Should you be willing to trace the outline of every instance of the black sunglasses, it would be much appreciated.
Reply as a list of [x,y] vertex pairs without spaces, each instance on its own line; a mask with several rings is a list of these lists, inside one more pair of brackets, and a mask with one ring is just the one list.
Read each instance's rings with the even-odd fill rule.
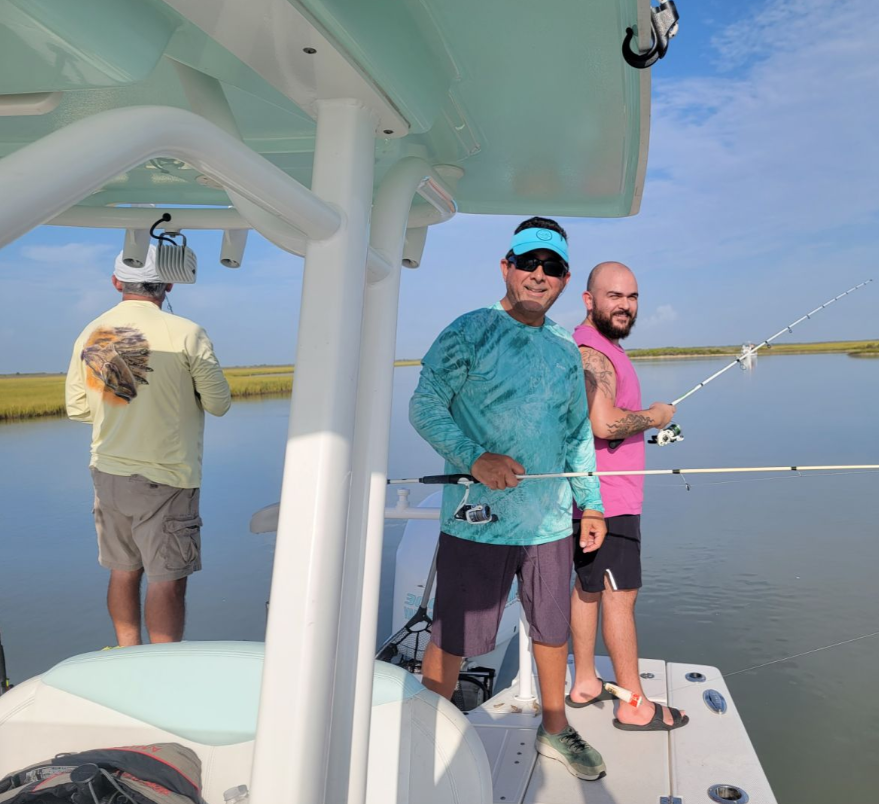
[[518,269],[527,272],[534,272],[538,266],[542,266],[544,274],[549,277],[556,278],[561,278],[568,274],[569,270],[568,264],[560,258],[554,258],[542,259],[536,256],[529,254],[519,255],[511,254],[507,256],[507,261],[511,263]]

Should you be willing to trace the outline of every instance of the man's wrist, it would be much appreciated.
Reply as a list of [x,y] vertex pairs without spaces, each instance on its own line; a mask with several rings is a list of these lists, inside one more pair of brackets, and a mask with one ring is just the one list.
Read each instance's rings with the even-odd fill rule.
[[471,473],[473,466],[480,457],[489,451],[479,445],[473,449],[468,457],[469,461],[466,470]]

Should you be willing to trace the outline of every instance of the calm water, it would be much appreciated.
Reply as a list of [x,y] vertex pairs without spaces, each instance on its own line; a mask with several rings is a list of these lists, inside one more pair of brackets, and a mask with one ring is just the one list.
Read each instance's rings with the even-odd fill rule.
[[[691,490],[678,478],[649,478],[643,523],[645,582],[638,609],[641,655],[715,665],[727,674],[879,631],[879,473],[741,480],[730,476],[690,477]],[[13,681],[38,673],[65,657],[115,642],[104,606],[106,572],[97,566],[87,459],[89,428],[60,420],[0,426],[0,482],[3,558],[0,564],[0,628]],[[677,417],[687,440],[665,448],[647,448],[651,467],[879,463],[879,432],[875,420],[875,401],[879,395],[879,361],[829,356],[764,356],[749,375],[735,370],[682,404]],[[780,803],[875,802],[879,743],[879,697],[875,694],[879,657],[879,637],[872,637],[728,677],[729,685]],[[208,419],[203,493],[204,571],[190,579],[188,639],[262,639],[274,536],[251,536],[247,525],[254,510],[278,500],[288,400],[237,403],[223,420]],[[417,369],[397,370],[391,476],[411,476],[440,470],[441,462],[407,425],[406,405],[417,378]],[[645,402],[677,397],[723,364],[721,360],[639,363]],[[389,523],[385,542],[385,593],[389,592],[402,523]],[[391,627],[386,593],[379,633]],[[433,490],[412,489],[415,502]]]

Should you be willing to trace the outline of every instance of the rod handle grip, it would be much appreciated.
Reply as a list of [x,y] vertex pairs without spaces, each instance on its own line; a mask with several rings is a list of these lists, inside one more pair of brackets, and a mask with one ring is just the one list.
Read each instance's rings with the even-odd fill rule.
[[447,475],[431,475],[420,478],[420,483],[425,484],[449,484],[454,485],[458,484],[463,480],[472,483],[479,483],[472,475],[466,474],[449,474]]

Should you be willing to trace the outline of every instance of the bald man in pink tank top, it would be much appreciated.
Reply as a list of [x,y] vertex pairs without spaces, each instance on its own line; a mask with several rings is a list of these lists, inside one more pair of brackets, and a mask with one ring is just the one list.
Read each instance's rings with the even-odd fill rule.
[[[617,685],[643,696],[640,681],[634,607],[641,582],[640,541],[640,519],[643,497],[643,476],[602,477],[601,490],[607,525],[607,537],[599,550],[588,554],[576,549],[579,511],[575,510],[574,534],[576,582],[572,597],[572,629],[576,667],[575,679],[565,704],[579,709],[602,700],[613,700],[594,670],[594,654],[600,609],[603,637],[612,660]],[[591,425],[595,439],[596,464],[599,471],[645,469],[644,431],[664,428],[673,418],[675,407],[659,401],[642,410],[640,384],[630,359],[618,342],[629,335],[637,317],[638,287],[633,272],[623,264],[605,261],[591,271],[583,298],[588,313],[585,321],[573,331],[581,352]],[[620,706],[613,722],[618,729],[633,731],[666,731],[686,725],[688,717],[681,711],[645,700],[640,707]]]

